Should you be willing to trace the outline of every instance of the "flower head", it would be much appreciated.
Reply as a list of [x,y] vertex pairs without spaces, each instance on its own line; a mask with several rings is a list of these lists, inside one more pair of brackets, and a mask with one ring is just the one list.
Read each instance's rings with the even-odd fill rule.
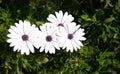
[[7,35],[9,38],[7,41],[9,44],[10,42],[10,47],[14,47],[13,51],[20,51],[22,55],[23,54],[26,53],[28,55],[30,52],[30,50],[33,54],[34,52],[34,47],[39,48],[38,42],[39,44],[38,40],[39,30],[38,29],[34,24],[31,26],[30,22],[26,21],[23,21],[19,20],[19,23],[15,23],[15,26],[11,26],[9,30],[7,30],[11,33]]
[[80,46],[83,46],[82,42],[80,42],[86,40],[86,38],[82,36],[86,33],[84,33],[84,29],[78,28],[81,26],[79,25],[75,25],[77,24],[73,22],[68,24],[67,23],[66,28],[62,27],[60,27],[58,35],[60,36],[58,38],[60,46],[61,47],[64,49],[66,48],[67,51],[69,51],[73,52],[73,50],[78,50],[76,49],[80,48]]
[[67,13],[66,11],[64,15],[62,11],[58,11],[60,12],[55,12],[55,16],[52,14],[49,15],[47,19],[47,20],[53,24],[53,25],[60,26],[64,27],[64,25],[73,21],[74,19],[75,18],[71,16],[73,15],[68,15],[68,11]]
[[55,53],[55,49],[58,49],[59,51],[59,46],[57,42],[56,29],[56,27],[52,25],[50,24],[52,23],[46,23],[44,24],[42,25],[44,26],[40,26],[41,31],[40,32],[39,36],[41,37],[39,37],[40,39],[39,38],[40,42],[39,40],[40,44],[41,49],[40,47],[40,52],[46,51],[45,52],[45,53],[49,52],[50,54],[54,54]]

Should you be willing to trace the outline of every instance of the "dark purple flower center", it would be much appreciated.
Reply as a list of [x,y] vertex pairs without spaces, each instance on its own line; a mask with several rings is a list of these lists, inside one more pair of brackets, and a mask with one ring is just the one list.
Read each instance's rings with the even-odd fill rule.
[[27,41],[29,37],[27,37],[29,36],[25,34],[23,35],[22,36],[23,41]]
[[49,34],[46,38],[46,41],[51,42],[52,40],[52,38]]
[[60,26],[64,27],[65,26],[61,23],[59,23],[58,26]]
[[68,34],[68,39],[71,39],[69,40],[73,39],[73,34]]

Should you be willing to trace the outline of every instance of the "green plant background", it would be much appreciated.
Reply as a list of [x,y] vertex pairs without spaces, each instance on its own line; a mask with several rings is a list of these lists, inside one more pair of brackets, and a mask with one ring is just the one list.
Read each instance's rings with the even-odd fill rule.
[[[120,0],[0,0],[0,74],[119,74],[120,66]],[[38,49],[35,49],[35,53],[34,54],[26,55],[22,55],[18,52],[13,52],[13,48],[10,48],[8,43],[5,41],[8,39],[7,36],[9,27],[20,20],[27,20],[39,26],[46,22],[46,18],[47,18],[49,14],[54,14],[56,10],[57,11],[58,11],[61,10],[64,12],[68,11],[67,12],[75,17],[74,21],[79,24],[81,24],[81,27],[85,29],[85,37],[88,39],[82,43],[85,45],[80,49],[79,50],[72,53],[68,52],[64,50],[56,51],[56,54],[50,54],[40,53]]]

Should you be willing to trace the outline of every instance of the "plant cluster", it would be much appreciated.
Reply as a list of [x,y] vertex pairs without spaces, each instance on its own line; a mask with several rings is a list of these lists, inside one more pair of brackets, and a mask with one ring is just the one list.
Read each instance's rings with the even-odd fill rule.
[[[120,0],[23,0],[0,0],[0,74],[52,74],[102,74],[118,74],[120,69],[120,17]],[[72,53],[71,52],[67,52],[66,53],[67,48],[65,48],[66,50],[57,50],[55,54],[45,53],[41,51],[41,53],[35,48],[34,53],[32,53],[28,55],[23,54],[22,56],[20,52],[13,52],[13,48],[9,47],[9,45],[7,42],[8,39],[7,34],[9,34],[8,30],[14,23],[19,21],[20,20],[25,20],[29,21],[34,24],[38,27],[47,22],[51,23],[48,18],[47,20],[49,14],[55,14],[53,13],[57,11],[61,10],[65,13],[66,11],[74,17],[74,22],[79,23],[80,23],[80,27],[84,29],[85,35],[86,40],[82,42],[84,46]],[[64,29],[59,32],[63,33],[62,32]],[[72,39],[72,36],[68,37]]]

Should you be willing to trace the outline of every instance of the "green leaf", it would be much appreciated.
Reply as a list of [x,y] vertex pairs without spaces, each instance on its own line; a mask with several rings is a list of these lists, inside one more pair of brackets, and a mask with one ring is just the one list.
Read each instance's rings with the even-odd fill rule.
[[118,0],[118,5],[120,8],[120,0]]
[[109,23],[115,20],[115,18],[111,16],[110,18],[105,19],[105,23]]
[[83,14],[85,15],[81,15],[81,18],[85,20],[86,21],[90,21],[91,20],[87,14]]
[[42,61],[42,63],[46,63],[50,60],[48,58],[44,58]]

